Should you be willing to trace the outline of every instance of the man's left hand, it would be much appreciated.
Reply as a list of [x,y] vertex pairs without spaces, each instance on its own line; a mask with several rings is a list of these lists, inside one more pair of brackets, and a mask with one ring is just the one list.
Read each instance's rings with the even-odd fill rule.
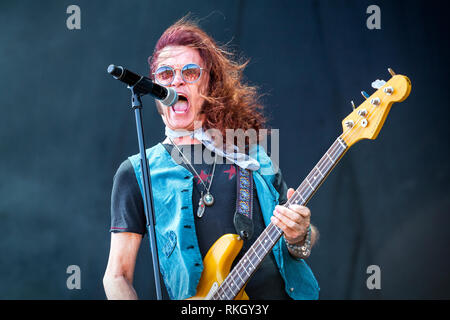
[[[284,236],[288,243],[295,244],[302,242],[305,238],[310,221],[311,212],[307,207],[299,205],[290,205],[289,208],[283,206],[277,205],[275,209],[271,218],[272,223],[273,223],[277,226],[284,232]],[[287,192],[287,197],[289,200],[295,191],[295,190],[291,188]]]

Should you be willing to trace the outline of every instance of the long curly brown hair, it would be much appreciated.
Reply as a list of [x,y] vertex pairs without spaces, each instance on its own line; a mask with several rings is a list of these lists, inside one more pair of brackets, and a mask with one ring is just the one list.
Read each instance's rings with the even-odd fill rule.
[[152,55],[148,60],[150,67],[150,76],[152,76],[161,50],[167,46],[186,46],[197,49],[205,65],[205,69],[209,72],[209,80],[207,94],[202,96],[205,100],[201,112],[206,116],[203,125],[203,129],[216,129],[220,131],[225,139],[226,129],[243,130],[254,129],[259,135],[259,130],[264,128],[267,120],[263,114],[263,107],[260,103],[257,88],[243,81],[243,71],[250,60],[241,62],[236,59],[236,55],[224,45],[219,45],[189,17],[183,17],[167,29],[159,39]]

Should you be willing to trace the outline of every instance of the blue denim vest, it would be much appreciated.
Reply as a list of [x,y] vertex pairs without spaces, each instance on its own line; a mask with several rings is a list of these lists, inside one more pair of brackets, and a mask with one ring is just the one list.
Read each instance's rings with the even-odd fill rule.
[[[179,300],[188,298],[195,295],[197,286],[203,270],[203,264],[196,236],[192,201],[193,183],[193,174],[182,166],[177,164],[161,143],[146,150],[150,168],[156,225],[155,226],[159,260],[161,273],[170,298]],[[319,291],[319,286],[311,270],[304,260],[294,259],[289,253],[282,237],[272,249],[281,275],[284,280],[286,292],[294,299],[318,299]],[[279,194],[273,186],[274,172],[271,161],[262,147],[256,147],[251,150],[251,154],[259,161],[261,168],[252,174],[265,224],[269,224],[274,208],[278,203]],[[141,192],[142,188],[140,154],[128,157],[133,166]]]

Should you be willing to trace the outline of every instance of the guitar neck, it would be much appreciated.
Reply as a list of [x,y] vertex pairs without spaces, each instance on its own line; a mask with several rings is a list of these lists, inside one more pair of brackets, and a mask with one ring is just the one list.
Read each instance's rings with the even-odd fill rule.
[[[272,223],[270,223],[243,256],[210,299],[215,300],[232,300],[242,289],[283,234],[282,230]],[[293,204],[306,205],[347,150],[348,148],[344,141],[338,137],[290,198],[284,205],[286,207]]]

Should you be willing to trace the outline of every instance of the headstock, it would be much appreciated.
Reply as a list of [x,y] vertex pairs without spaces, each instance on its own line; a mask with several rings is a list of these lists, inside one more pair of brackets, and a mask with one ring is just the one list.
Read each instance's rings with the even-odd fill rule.
[[363,91],[363,96],[366,100],[350,114],[342,121],[343,131],[341,138],[350,147],[361,139],[376,139],[384,123],[393,103],[403,101],[409,96],[411,89],[411,83],[407,76],[397,75],[390,69],[388,69],[392,77],[387,83],[381,80],[375,81],[372,85],[378,90],[370,96]]

